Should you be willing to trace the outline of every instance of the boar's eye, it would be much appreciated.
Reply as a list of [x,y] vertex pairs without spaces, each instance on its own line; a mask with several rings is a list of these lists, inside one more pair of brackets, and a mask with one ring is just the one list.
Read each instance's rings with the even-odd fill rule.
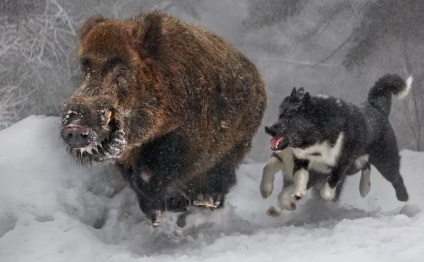
[[91,65],[90,66],[90,61],[88,59],[84,58],[82,60],[81,58],[80,65],[81,71],[85,74],[89,73]]
[[104,123],[108,124],[112,116],[112,110],[108,109],[103,109],[105,110],[100,110],[100,114],[101,118]]

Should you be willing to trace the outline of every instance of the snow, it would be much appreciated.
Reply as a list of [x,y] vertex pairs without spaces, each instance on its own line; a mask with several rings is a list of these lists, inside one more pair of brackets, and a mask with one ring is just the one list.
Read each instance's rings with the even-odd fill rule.
[[[277,201],[278,189],[266,201],[260,197],[259,187],[263,163],[248,163],[241,166],[238,172],[238,183],[228,196],[226,206],[223,210],[206,213],[197,213],[189,217],[187,227],[181,230],[175,226],[176,215],[168,214],[167,221],[155,230],[144,218],[138,208],[134,194],[111,165],[97,166],[88,168],[80,166],[68,156],[59,131],[60,119],[53,117],[31,116],[0,132],[0,262],[31,261],[162,261],[184,262],[197,261],[345,261],[423,261],[424,253],[424,176],[424,153],[402,151],[402,173],[410,195],[408,204],[397,202],[393,188],[375,169],[371,170],[371,190],[367,198],[361,198],[359,191],[359,174],[349,179],[338,204],[309,199],[294,212],[284,212],[280,218],[269,218],[264,212]],[[275,188],[281,188],[281,176],[277,176]]]

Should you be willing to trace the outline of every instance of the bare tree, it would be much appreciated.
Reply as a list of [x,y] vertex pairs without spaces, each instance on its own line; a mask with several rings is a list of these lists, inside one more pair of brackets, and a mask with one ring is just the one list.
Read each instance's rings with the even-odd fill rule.
[[[424,101],[423,80],[424,76],[423,69],[424,51],[422,47],[422,42],[424,38],[424,2],[411,0],[402,1],[390,0],[379,0],[366,3],[366,4],[361,22],[355,28],[351,36],[350,48],[345,57],[343,63],[349,70],[356,66],[361,66],[375,53],[379,52],[383,46],[386,50],[382,59],[392,58],[388,64],[392,64],[391,67],[399,69],[407,74],[413,75],[415,79],[412,90],[412,94],[406,98],[402,108],[403,118],[397,119],[402,122],[402,133],[409,134],[412,143],[408,143],[408,147],[419,151],[424,150]],[[396,47],[394,52],[387,52],[392,46]],[[383,67],[388,66],[381,63]]]
[[288,18],[297,14],[301,11],[307,0],[270,0],[266,1],[258,0],[249,0],[248,18],[244,22],[246,26],[254,28],[260,28],[266,26],[270,26],[286,20]]
[[68,98],[77,86],[79,72],[75,54],[77,42],[76,38],[79,26],[91,15],[101,14],[108,18],[125,19],[135,15],[143,10],[154,9],[164,9],[170,12],[174,9],[183,10],[192,16],[198,16],[197,11],[202,4],[202,0],[183,0],[178,2],[162,0],[131,0],[127,1],[109,0],[78,0],[74,1],[58,0],[5,0],[0,2],[0,129],[4,128],[17,121],[31,114],[58,115],[63,101]]
[[[57,112],[58,106],[56,101],[62,97],[64,93],[69,94],[68,86],[75,71],[76,67],[70,56],[74,51],[74,40],[76,33],[75,22],[57,0],[45,0],[44,2],[38,1],[37,6],[31,5],[19,5],[20,11],[2,16],[2,26],[0,26],[0,93],[5,95],[1,100],[0,118],[4,127],[30,113],[37,114],[53,114]],[[38,10],[34,14],[33,10]]]

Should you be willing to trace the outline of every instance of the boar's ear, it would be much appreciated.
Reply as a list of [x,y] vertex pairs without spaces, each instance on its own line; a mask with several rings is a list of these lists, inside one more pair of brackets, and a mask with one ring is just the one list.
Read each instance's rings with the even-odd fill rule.
[[158,12],[154,12],[140,18],[143,18],[137,21],[141,22],[134,28],[133,33],[134,37],[135,37],[138,48],[140,48],[149,55],[156,56],[158,53],[161,41],[162,33],[162,19],[163,15]]
[[289,102],[298,102],[299,100],[299,98],[297,94],[296,88],[294,87],[291,93],[289,100]]
[[96,25],[101,22],[106,21],[107,19],[100,15],[98,15],[90,18],[83,24],[79,31],[79,39],[82,40],[94,27]]

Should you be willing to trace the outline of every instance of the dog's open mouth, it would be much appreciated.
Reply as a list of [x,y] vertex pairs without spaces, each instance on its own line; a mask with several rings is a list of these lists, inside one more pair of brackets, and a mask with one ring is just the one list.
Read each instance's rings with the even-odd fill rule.
[[272,137],[270,140],[271,148],[274,152],[275,151],[283,150],[288,144],[287,139],[286,141],[285,137]]

